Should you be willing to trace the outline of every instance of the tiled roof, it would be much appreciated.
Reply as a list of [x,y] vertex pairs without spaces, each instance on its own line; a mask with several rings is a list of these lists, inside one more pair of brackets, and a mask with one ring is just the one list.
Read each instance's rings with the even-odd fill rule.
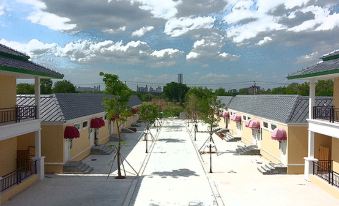
[[[229,108],[242,112],[254,115],[268,119],[284,123],[306,123],[306,119],[308,116],[308,97],[304,97],[297,95],[238,95],[232,99]],[[332,97],[316,97],[316,105],[332,105]]]
[[4,45],[0,44],[0,71],[3,70],[3,71],[12,72],[31,75],[46,77],[62,79],[63,75],[60,73],[29,61],[29,56],[26,55],[22,53],[12,49]]
[[289,75],[287,78],[289,79],[308,78],[306,77],[320,76],[330,74],[339,73],[339,57],[338,59],[334,59],[326,61],[323,61],[316,64]]
[[230,103],[231,103],[231,102],[233,98],[233,96],[218,96],[218,100],[220,100],[220,102],[225,106],[223,107],[228,108]]
[[[45,95],[41,95],[41,118],[45,121],[65,121],[77,118],[94,114],[104,112],[103,101],[106,95],[104,94],[100,94],[74,93],[58,93],[60,94]],[[17,105],[34,105],[34,95],[17,95]],[[136,106],[142,103],[137,96],[131,96],[129,103],[129,106]]]
[[31,58],[25,54],[15,50],[2,44],[0,44],[0,53],[3,53],[19,57],[26,59],[27,59]]

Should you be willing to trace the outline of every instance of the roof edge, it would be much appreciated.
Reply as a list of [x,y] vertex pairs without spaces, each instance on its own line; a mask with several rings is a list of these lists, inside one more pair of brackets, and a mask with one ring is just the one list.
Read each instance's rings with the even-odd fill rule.
[[339,68],[335,69],[332,69],[332,70],[316,72],[307,74],[295,75],[291,75],[287,76],[287,78],[288,80],[297,79],[311,78],[312,77],[322,76],[326,75],[339,73]]
[[[64,75],[62,74],[50,75],[46,73],[42,72],[38,72],[32,71],[27,70],[13,67],[1,66],[0,67],[0,71],[5,71],[17,73],[30,75],[34,76],[38,76],[50,78],[59,79],[63,79]],[[50,70],[54,72],[56,71]]]

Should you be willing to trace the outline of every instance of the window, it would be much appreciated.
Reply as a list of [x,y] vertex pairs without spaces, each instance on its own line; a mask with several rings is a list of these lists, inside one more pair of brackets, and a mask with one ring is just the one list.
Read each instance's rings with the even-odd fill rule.
[[239,122],[236,123],[237,129],[241,131],[242,129],[242,124]]
[[263,126],[264,128],[268,128],[268,123],[267,122],[263,122]]
[[82,123],[82,128],[86,128],[88,126],[88,122],[86,121]]
[[79,130],[81,128],[80,124],[76,124],[73,126]]
[[252,119],[250,118],[252,117],[247,117],[248,120]]
[[243,120],[246,120],[247,119],[246,116],[243,116]]
[[271,124],[271,130],[274,130],[277,126],[273,124]]

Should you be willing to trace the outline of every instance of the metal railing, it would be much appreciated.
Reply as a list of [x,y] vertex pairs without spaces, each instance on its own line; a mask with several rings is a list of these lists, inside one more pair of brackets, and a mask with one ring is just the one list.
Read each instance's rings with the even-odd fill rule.
[[339,173],[333,171],[332,166],[332,160],[321,160],[313,162],[313,175],[315,175],[323,179],[333,186],[339,187]]
[[331,122],[338,121],[339,119],[339,108],[335,108],[334,106],[314,106],[313,109],[313,118],[316,119],[320,119],[327,120]]
[[23,106],[17,105],[16,107],[10,108],[4,108],[0,109],[0,123],[15,122],[20,122],[21,120],[30,119],[36,119],[37,115],[37,107],[35,106]]
[[29,160],[26,162],[30,163],[25,166],[17,169],[17,170],[11,172],[3,176],[2,175],[2,179],[0,179],[0,192],[1,192],[17,184],[19,184],[25,179],[32,175],[37,173],[37,161],[35,160]]

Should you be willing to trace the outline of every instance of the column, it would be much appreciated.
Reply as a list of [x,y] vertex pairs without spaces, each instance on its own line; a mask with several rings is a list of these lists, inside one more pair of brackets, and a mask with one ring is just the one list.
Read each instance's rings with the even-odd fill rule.
[[[309,181],[310,174],[313,174],[313,162],[316,161],[317,161],[314,157],[314,132],[313,132],[309,130],[308,133],[308,156],[304,158],[305,160],[304,174],[304,178]],[[309,94],[309,117],[307,118],[312,119],[313,117],[313,107],[315,104],[315,88],[316,82],[313,80],[312,79],[309,83],[310,87]]]
[[[37,165],[36,163],[37,168],[37,172],[39,176],[40,180],[44,179],[44,157],[41,156],[41,129],[37,130],[39,131],[35,131],[35,160],[37,160]],[[40,79],[39,77],[35,77],[35,103],[37,111],[36,113],[37,117],[35,118],[40,119]]]

